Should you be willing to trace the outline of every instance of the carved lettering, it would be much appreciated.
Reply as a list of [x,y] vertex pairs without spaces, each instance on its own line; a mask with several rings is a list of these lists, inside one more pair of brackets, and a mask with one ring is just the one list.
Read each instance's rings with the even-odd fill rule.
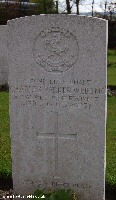
[[51,187],[52,187],[56,188],[60,186],[66,188],[81,188],[86,189],[91,188],[91,186],[85,183],[86,184],[82,183],[84,184],[75,183],[63,182],[51,181],[53,182],[46,182],[42,183],[42,181],[39,181],[38,186],[39,187],[44,187],[42,186],[46,187],[44,186],[49,185]]
[[[98,101],[100,97],[100,94],[102,94],[105,92],[105,88],[95,88],[88,85],[93,81],[91,80],[84,80],[72,79],[68,81],[64,81],[59,83],[58,80],[52,79],[47,80],[43,77],[40,78],[31,78],[29,82],[29,80],[27,80],[28,84],[30,81],[30,86],[29,84],[25,85],[21,85],[13,87],[11,85],[10,89],[12,92],[12,99],[13,97],[16,102],[18,100],[20,105],[23,106],[39,106],[50,107],[52,108],[53,106],[58,107],[74,107],[79,108],[90,109],[92,105],[91,106],[91,102],[96,101]],[[77,85],[79,86],[77,88],[76,84]],[[87,88],[85,84],[87,84]],[[48,98],[49,95],[49,100]]]

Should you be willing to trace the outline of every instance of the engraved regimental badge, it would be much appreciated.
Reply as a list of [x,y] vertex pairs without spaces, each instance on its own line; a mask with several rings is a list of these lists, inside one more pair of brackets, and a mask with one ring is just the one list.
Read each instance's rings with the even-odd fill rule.
[[75,36],[70,32],[63,29],[57,28],[52,28],[51,30],[49,29],[41,31],[35,40],[34,44],[33,53],[36,61],[41,68],[48,72],[62,72],[66,71],[72,67],[76,61],[78,57],[78,44]]

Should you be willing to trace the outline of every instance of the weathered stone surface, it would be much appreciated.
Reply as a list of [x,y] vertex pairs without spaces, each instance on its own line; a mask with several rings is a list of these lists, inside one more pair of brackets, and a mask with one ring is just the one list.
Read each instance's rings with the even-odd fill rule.
[[0,25],[0,85],[3,84],[8,83],[8,68],[7,53],[7,26],[5,25]]
[[38,188],[71,188],[77,192],[79,200],[101,200],[105,199],[104,195],[105,173],[105,144],[106,110],[106,85],[107,43],[107,24],[105,20],[100,19],[74,15],[42,15],[38,16],[27,17],[14,20],[8,22],[8,41],[9,58],[11,103],[10,110],[12,149],[13,175],[13,182],[15,192],[22,195],[31,193]]

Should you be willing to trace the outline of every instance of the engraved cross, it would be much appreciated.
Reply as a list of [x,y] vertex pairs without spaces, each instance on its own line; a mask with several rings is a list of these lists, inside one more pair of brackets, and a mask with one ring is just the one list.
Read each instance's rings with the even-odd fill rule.
[[54,132],[52,133],[38,133],[36,132],[38,137],[45,137],[43,136],[47,137],[47,135],[50,139],[50,137],[53,138],[54,136],[55,140],[55,174],[54,178],[60,178],[58,175],[58,139],[60,138],[71,139],[75,139],[77,138],[77,134],[76,133],[74,134],[60,134],[58,130],[59,125],[58,122],[59,113],[58,112],[54,112],[54,122],[55,120],[54,128]]

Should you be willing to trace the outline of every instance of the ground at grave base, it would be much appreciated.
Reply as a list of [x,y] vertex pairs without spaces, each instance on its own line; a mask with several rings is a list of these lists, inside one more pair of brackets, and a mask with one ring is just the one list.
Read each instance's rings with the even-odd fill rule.
[[[8,179],[2,179],[4,180],[0,179],[0,200],[13,200],[13,198],[7,198],[7,196],[12,196],[13,194],[13,183],[11,179],[6,180]],[[106,196],[105,200],[116,200],[116,193],[115,188],[111,193],[110,188],[108,191],[108,188],[106,192]],[[3,198],[4,197],[6,198]]]
[[[13,195],[13,190],[11,189],[9,190],[0,190],[0,200],[11,200],[14,198],[7,198],[7,196]],[[106,193],[106,197],[105,200],[116,200],[116,196],[115,195],[107,194]],[[6,196],[5,197],[5,198],[2,197]]]

